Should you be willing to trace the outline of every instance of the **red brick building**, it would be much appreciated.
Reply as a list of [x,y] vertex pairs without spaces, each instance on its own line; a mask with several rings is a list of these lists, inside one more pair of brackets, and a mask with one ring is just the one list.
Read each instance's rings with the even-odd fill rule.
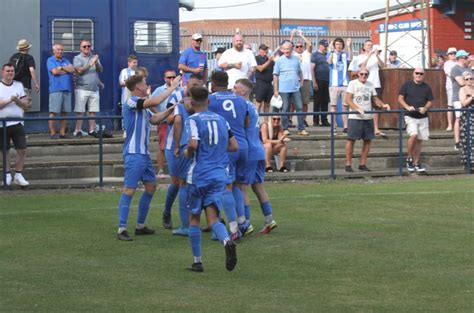
[[[406,49],[410,50],[417,49],[421,52],[421,43],[417,44],[411,36],[403,36],[407,31],[416,37],[424,36],[427,40],[429,36],[431,51],[425,50],[425,59],[429,61],[429,56],[433,56],[439,53],[444,52],[450,47],[454,47],[474,53],[474,2],[471,0],[431,0],[428,10],[420,5],[420,1],[411,1],[402,5],[391,6],[389,12],[388,33],[389,41],[396,41],[400,44],[396,44],[391,48],[389,45],[388,50],[396,50],[405,54],[405,58],[410,58],[410,53]],[[363,14],[362,18],[366,21],[370,22],[370,26],[372,39],[375,43],[379,43],[383,48],[385,39],[385,8],[380,8],[382,9],[369,12]],[[425,47],[428,47],[428,40],[425,41]],[[424,20],[424,26],[423,28],[420,20]],[[426,28],[429,24],[429,30]]]

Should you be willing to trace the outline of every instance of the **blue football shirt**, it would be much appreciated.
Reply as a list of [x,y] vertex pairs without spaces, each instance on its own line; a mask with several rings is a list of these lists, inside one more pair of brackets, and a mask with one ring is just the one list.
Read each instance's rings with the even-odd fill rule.
[[149,133],[150,125],[149,120],[153,113],[147,109],[137,109],[137,102],[141,99],[136,96],[132,96],[126,101],[126,105],[123,108],[123,112],[124,126],[126,131],[127,137],[126,137],[123,149],[123,154],[150,154],[149,149]]
[[248,144],[248,154],[247,161],[265,160],[265,153],[263,145],[260,139],[260,132],[259,115],[255,105],[251,102],[247,100],[249,120],[249,125],[246,131],[247,138]]

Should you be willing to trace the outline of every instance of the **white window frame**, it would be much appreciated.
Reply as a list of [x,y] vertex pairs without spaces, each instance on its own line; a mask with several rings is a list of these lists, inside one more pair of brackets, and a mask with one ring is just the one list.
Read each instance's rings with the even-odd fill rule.
[[[80,46],[79,48],[80,43],[78,43],[77,48],[76,50],[74,35],[75,37],[74,28],[74,22],[90,22],[91,26],[90,36],[91,37],[86,39],[91,41],[92,49],[94,48],[94,39],[95,35],[94,30],[94,21],[91,19],[64,18],[56,18],[52,20],[51,27],[51,36],[52,44],[59,43],[63,44],[64,48],[64,52],[80,52]],[[55,35],[56,34],[55,29],[55,23],[58,22],[72,22],[71,29],[71,34],[70,32],[71,38],[65,38],[61,40],[71,40],[72,44],[72,49],[69,49],[69,45],[66,45],[62,42],[55,42],[54,34]],[[65,34],[67,33],[62,33]]]
[[[170,21],[158,20],[135,20],[132,25],[133,39],[133,48],[136,53],[151,54],[162,54],[167,55],[173,53],[173,26]],[[169,27],[169,35],[166,39],[165,43],[167,44],[166,51],[160,53],[158,45],[160,43],[156,39],[156,44],[153,46],[149,44],[145,45],[138,45],[137,42],[141,39],[137,38],[139,35],[138,33],[137,24],[144,24],[148,25],[148,23],[164,24]],[[149,36],[146,32],[145,34],[140,34],[140,36]],[[147,47],[149,51],[140,48],[142,47]]]

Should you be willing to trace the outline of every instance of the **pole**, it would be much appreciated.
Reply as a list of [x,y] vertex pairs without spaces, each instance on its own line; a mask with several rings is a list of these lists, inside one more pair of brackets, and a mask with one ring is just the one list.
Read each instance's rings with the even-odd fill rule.
[[384,53],[384,63],[387,64],[388,42],[388,29],[389,15],[390,11],[389,8],[390,4],[390,0],[386,0],[385,24],[384,26],[385,34]]
[[281,4],[281,0],[279,0],[279,30],[281,33],[282,23],[282,13]]
[[430,4],[430,0],[426,0],[426,16],[427,32],[428,56],[428,63],[429,61],[428,67],[432,66],[431,65],[432,55],[432,51],[431,32],[431,19]]

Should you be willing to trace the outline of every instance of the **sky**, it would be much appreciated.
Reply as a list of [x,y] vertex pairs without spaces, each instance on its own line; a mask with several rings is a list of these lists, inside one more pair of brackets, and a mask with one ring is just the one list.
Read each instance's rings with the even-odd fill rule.
[[[189,21],[207,19],[228,19],[251,18],[279,18],[279,0],[194,0],[195,10],[188,12],[181,8],[180,15],[180,21]],[[386,1],[382,0],[285,0],[281,0],[281,4],[282,18],[320,19],[333,18],[354,18],[359,19],[362,13],[378,9],[385,8]],[[213,8],[211,7],[231,6],[227,8]],[[391,5],[394,5],[396,1],[390,0]],[[238,6],[238,5],[248,3],[253,3],[248,5]]]

